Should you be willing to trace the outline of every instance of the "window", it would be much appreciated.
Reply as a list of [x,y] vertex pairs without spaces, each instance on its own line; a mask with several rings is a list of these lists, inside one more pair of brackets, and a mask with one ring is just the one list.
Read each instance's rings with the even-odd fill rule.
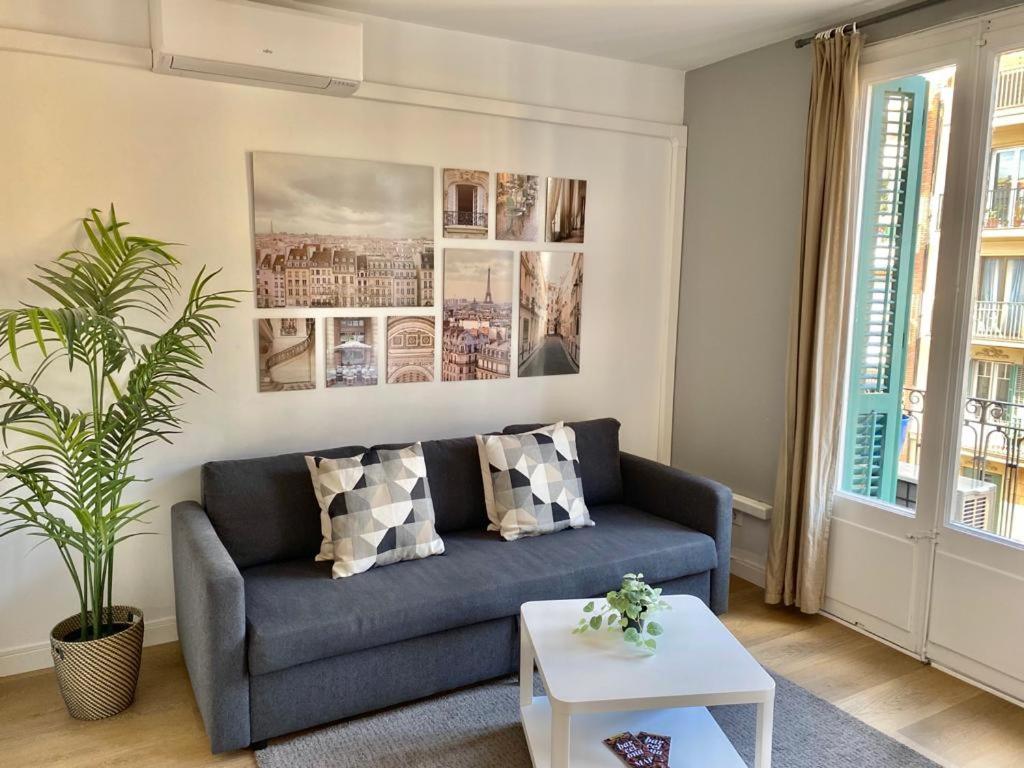
[[916,478],[921,430],[924,418],[930,324],[934,302],[935,260],[939,238],[938,219],[945,176],[954,69],[949,67],[873,85],[870,90],[862,164],[862,184],[857,235],[855,284],[841,487],[846,491],[913,510],[917,496],[908,486],[907,478]]
[[972,393],[975,398],[1005,402],[1012,401],[1011,388],[1015,374],[1015,366],[1008,364],[977,360],[974,363],[974,371]]
[[1024,196],[1021,191],[1024,187],[1024,147],[1012,147],[993,150],[989,177],[990,185],[987,191],[988,198],[984,223],[986,228],[1020,228],[1024,223]]

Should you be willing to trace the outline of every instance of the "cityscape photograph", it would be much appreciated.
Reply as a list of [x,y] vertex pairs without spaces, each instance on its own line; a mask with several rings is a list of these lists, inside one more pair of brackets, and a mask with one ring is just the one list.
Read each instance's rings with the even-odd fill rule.
[[256,321],[258,352],[258,388],[260,392],[270,392],[315,389],[315,320],[310,318],[286,317],[260,319]]
[[327,388],[338,387],[369,386],[378,384],[378,372],[376,346],[378,336],[376,330],[378,319],[371,317],[337,317],[325,319],[325,380]]
[[533,241],[538,237],[539,203],[539,184],[537,176],[509,173],[498,173],[496,177],[496,225],[495,236],[496,240]]
[[435,318],[431,316],[394,316],[387,319],[387,380],[388,384],[432,382],[435,378],[434,365]]
[[433,167],[374,161],[257,152],[252,154],[252,179],[256,307],[429,307],[434,305]]
[[444,260],[443,328],[442,337],[442,381],[480,380],[509,378],[510,371],[513,274],[513,252],[507,251],[456,249],[445,249]]
[[583,180],[548,177],[547,182],[547,192],[545,230],[545,239],[549,242],[559,242],[582,243],[584,239],[587,182]]
[[518,373],[520,377],[572,374],[579,373],[580,336],[583,271],[583,253],[523,251],[520,255],[519,302],[519,350]]
[[449,238],[485,239],[488,235],[488,202],[489,172],[455,169],[444,169],[442,176],[443,236]]

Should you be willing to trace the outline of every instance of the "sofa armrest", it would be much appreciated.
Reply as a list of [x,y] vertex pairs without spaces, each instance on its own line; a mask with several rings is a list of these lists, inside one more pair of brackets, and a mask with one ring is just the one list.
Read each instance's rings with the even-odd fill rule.
[[172,551],[178,637],[197,703],[214,753],[249,746],[250,740],[249,683],[246,656],[246,625],[244,587],[241,574],[216,533],[204,509],[192,500],[172,506]]
[[653,461],[623,452],[620,457],[624,494],[626,502],[647,512],[683,525],[708,535],[714,539],[717,553],[718,565],[711,573],[710,597],[712,610],[720,614],[728,609],[728,601],[732,522],[732,495],[730,490],[720,483]]

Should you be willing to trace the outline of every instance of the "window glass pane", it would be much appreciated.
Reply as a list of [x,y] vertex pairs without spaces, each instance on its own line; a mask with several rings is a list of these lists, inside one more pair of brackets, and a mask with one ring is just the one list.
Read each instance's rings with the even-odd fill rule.
[[973,284],[969,355],[964,367],[965,372],[977,371],[965,390],[960,429],[959,472],[951,518],[952,522],[1024,543],[1024,489],[1018,475],[1024,449],[1024,381],[1021,376],[1024,357],[1024,172],[1024,52],[1002,54],[995,75],[995,100],[990,132],[991,159]]
[[916,505],[918,466],[926,400],[925,391],[930,345],[942,194],[945,182],[951,108],[955,69],[949,67],[874,85],[870,90],[863,159],[853,326],[841,486],[844,490],[898,505],[912,513]]

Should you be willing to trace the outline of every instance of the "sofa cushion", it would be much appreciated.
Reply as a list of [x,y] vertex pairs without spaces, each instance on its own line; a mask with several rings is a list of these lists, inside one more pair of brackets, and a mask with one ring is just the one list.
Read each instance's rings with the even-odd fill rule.
[[417,443],[408,447],[394,450],[374,449],[353,457],[333,459],[317,456],[305,457],[315,493],[321,508],[321,526],[333,560],[332,574],[334,578],[350,577],[372,568],[443,553],[444,545],[434,528],[434,512],[421,445]]
[[[268,457],[210,462],[202,466],[202,502],[217,534],[239,569],[292,558],[313,558],[320,549],[322,537],[318,505],[303,452]],[[329,458],[349,457],[366,452],[363,446],[350,446],[313,452],[317,455]]]
[[560,423],[542,430],[520,434],[477,436],[490,524],[488,530],[498,529],[503,539],[510,541],[524,537],[556,532],[569,528],[580,528],[593,525],[582,492],[574,431]]
[[[435,514],[435,528],[439,534],[468,529],[484,529],[487,525],[483,486],[475,437],[466,437],[425,441],[421,443],[427,470]],[[408,446],[413,443],[374,445],[372,449],[396,449]]]
[[244,570],[249,663],[252,674],[262,674],[315,660],[488,620],[517,615],[521,604],[526,601],[600,595],[618,586],[624,573],[642,571],[649,583],[665,582],[712,569],[717,563],[714,540],[703,534],[622,504],[590,509],[597,526],[508,542],[482,529],[453,532],[445,537],[446,555],[371,570],[350,579],[331,580],[330,565],[306,559],[262,565]]
[[[619,435],[620,423],[611,417],[565,423],[575,430],[585,502],[590,507],[623,501],[623,490],[619,456]],[[505,434],[514,434],[531,431],[544,425],[539,423],[510,425],[503,430]]]

